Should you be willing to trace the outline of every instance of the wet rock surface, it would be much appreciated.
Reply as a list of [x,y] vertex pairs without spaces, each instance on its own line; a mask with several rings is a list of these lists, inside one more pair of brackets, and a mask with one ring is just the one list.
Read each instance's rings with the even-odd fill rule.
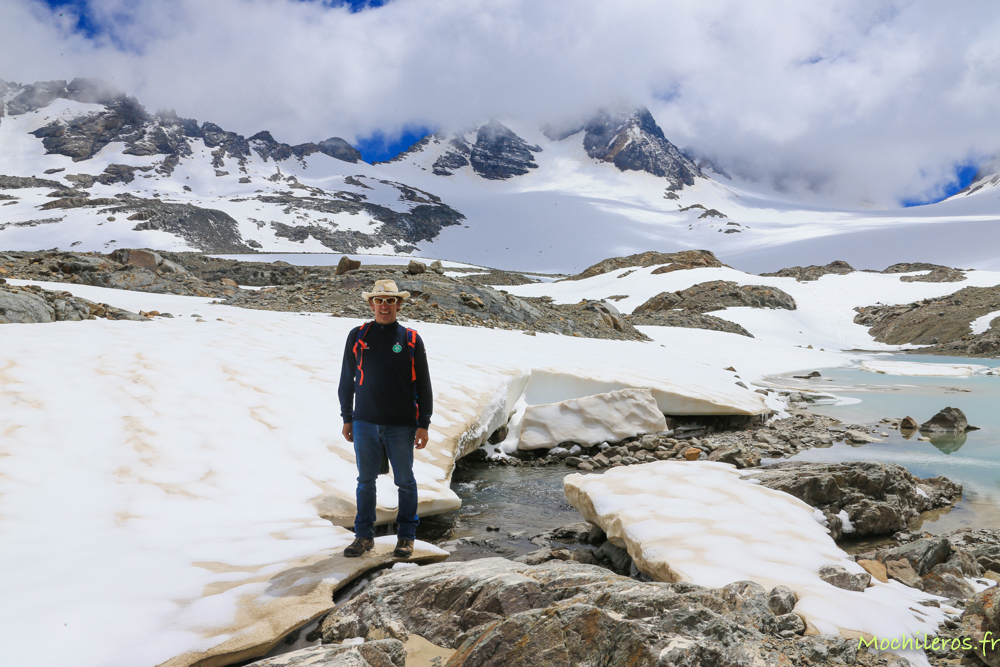
[[[834,540],[846,533],[859,536],[892,534],[906,529],[907,525],[922,512],[950,506],[962,498],[962,486],[942,477],[923,479],[916,478],[903,467],[895,464],[868,461],[838,463],[782,462],[748,473],[747,478],[760,480],[762,485],[791,494],[823,512]],[[844,522],[842,512],[849,520]]]
[[448,665],[467,667],[499,664],[530,667],[575,664],[595,665],[702,666],[729,664],[855,664],[864,665],[887,664],[884,657],[859,652],[850,640],[800,636],[786,627],[797,625],[785,615],[776,616],[769,607],[770,593],[753,582],[738,582],[717,590],[688,584],[642,583],[590,565],[567,561],[554,561],[534,566],[493,558],[466,562],[446,563],[385,573],[352,600],[330,614],[322,624],[323,643],[332,644],[348,638],[396,636],[402,632],[418,634],[441,646],[458,649]]
[[973,334],[970,324],[978,318],[1000,310],[1000,286],[987,287],[968,287],[946,296],[900,305],[878,305],[856,308],[855,323],[869,327],[869,332],[877,341],[895,345],[911,344],[933,346],[920,348],[920,353],[942,354],[954,356],[994,357],[1000,354],[1000,320],[981,334]]

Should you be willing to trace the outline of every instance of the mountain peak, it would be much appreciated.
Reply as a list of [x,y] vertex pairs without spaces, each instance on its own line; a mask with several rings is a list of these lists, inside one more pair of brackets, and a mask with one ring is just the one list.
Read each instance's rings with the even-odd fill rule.
[[670,180],[669,190],[679,190],[686,185],[693,185],[695,177],[704,177],[698,166],[684,155],[674,144],[667,140],[662,130],[644,106],[634,110],[614,112],[602,111],[584,126],[583,146],[589,156],[595,159],[612,163],[622,171],[642,171]]

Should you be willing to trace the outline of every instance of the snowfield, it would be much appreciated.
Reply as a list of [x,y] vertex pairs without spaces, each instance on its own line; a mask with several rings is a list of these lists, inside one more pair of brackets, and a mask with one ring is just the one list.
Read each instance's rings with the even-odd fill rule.
[[[94,321],[3,325],[0,333],[0,596],[5,602],[0,618],[12,663],[90,667],[188,665],[209,654],[258,647],[320,613],[318,604],[356,571],[337,554],[351,539],[355,474],[352,446],[342,439],[337,390],[344,339],[360,321],[326,315],[246,310],[210,303],[208,299],[42,283],[43,287],[132,310],[169,312],[175,316],[146,322]],[[504,288],[517,294],[548,294],[562,302],[627,293],[620,306],[629,310],[657,293],[715,279],[777,286],[796,297],[796,311],[733,309],[717,314],[740,322],[759,338],[701,330],[643,327],[653,342],[624,342],[412,322],[426,342],[435,394],[430,446],[415,457],[422,515],[445,512],[460,504],[448,484],[455,459],[481,445],[492,432],[510,420],[511,435],[494,455],[517,446],[518,424],[530,406],[546,406],[633,389],[645,390],[661,412],[672,414],[752,414],[783,408],[776,398],[755,393],[753,383],[776,373],[855,364],[873,355],[840,349],[883,349],[853,322],[853,306],[910,301],[974,285],[999,284],[1000,274],[976,271],[964,283],[902,283],[898,277],[864,273],[825,277],[813,283],[752,276],[729,269],[698,269],[651,276],[652,267],[619,278],[620,271],[585,280]],[[385,476],[379,482],[380,518],[389,521],[395,507],[395,488]],[[726,538],[727,550],[751,538],[736,530]],[[799,545],[805,554],[817,538],[813,535]],[[698,501],[714,507],[711,494]]]

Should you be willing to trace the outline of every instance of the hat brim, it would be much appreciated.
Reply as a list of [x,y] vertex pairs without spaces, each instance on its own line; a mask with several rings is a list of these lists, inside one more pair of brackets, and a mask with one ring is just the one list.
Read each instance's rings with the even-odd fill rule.
[[363,299],[368,303],[374,297],[396,297],[405,300],[410,296],[410,292],[403,291],[401,292],[362,292]]

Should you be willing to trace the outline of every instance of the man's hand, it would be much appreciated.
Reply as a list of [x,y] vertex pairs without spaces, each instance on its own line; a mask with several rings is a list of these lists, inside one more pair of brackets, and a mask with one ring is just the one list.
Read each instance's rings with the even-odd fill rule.
[[429,436],[428,430],[423,428],[417,428],[415,436],[414,445],[416,449],[424,449],[427,445]]
[[353,423],[345,423],[342,432],[345,439],[349,442],[353,443]]

